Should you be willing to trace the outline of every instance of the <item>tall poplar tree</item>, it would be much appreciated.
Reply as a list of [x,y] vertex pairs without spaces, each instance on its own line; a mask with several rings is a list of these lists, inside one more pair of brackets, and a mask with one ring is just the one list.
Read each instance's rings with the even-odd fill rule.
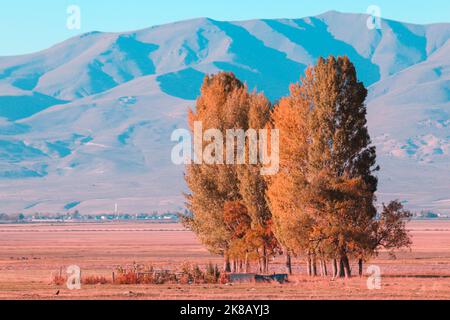
[[[261,260],[262,271],[267,271],[268,267],[269,256],[276,253],[278,246],[271,229],[271,216],[265,197],[266,183],[260,173],[261,164],[249,162],[249,137],[243,142],[246,149],[245,159],[244,163],[237,163],[238,154],[236,138],[233,146],[226,145],[222,150],[224,161],[230,152],[234,155],[235,162],[231,164],[192,164],[187,167],[185,177],[191,194],[186,195],[188,207],[193,214],[192,218],[187,220],[188,225],[198,236],[211,252],[223,255],[225,259],[225,270],[230,271],[230,258],[239,259],[241,252],[245,252],[246,265],[250,258],[255,256]],[[243,133],[249,129],[253,130],[258,134],[260,129],[264,129],[269,121],[271,104],[263,94],[249,93],[246,86],[241,83],[233,74],[222,72],[215,75],[206,77],[201,90],[201,95],[197,101],[196,110],[190,111],[189,118],[190,127],[194,132],[194,122],[201,122],[203,133],[209,129],[219,129],[223,136],[223,141],[217,142],[223,144],[228,143],[227,136],[227,129],[241,130]],[[231,227],[235,224],[229,219],[238,217],[239,213],[244,213],[250,217],[250,227],[246,233],[235,233]],[[237,203],[244,205],[246,210],[238,209]],[[210,142],[204,142],[203,148]]]
[[[257,249],[262,271],[268,272],[269,262],[269,255],[275,255],[278,251],[278,243],[274,236],[272,228],[272,216],[267,203],[266,198],[267,182],[261,174],[261,170],[263,166],[260,161],[256,164],[252,164],[248,162],[238,167],[239,188],[243,203],[245,204],[252,221],[251,230],[254,241],[258,244]],[[259,129],[268,129],[270,118],[271,102],[262,94],[251,93],[249,97],[248,122],[248,129],[254,130],[259,133]],[[247,160],[249,159],[248,153],[251,147],[247,138],[246,144]]]
[[291,272],[290,255],[302,255],[307,252],[310,245],[309,238],[312,229],[313,223],[306,209],[303,193],[307,186],[306,175],[308,156],[308,138],[309,134],[308,119],[310,108],[302,87],[297,84],[292,84],[290,90],[290,95],[281,99],[274,109],[271,116],[273,127],[280,131],[280,148],[279,152],[280,162],[280,170],[277,175],[265,177],[268,184],[267,197],[273,220],[273,230],[285,253],[288,272]]
[[376,154],[371,142],[367,127],[365,100],[367,91],[362,83],[357,80],[355,68],[347,57],[330,57],[326,59],[320,58],[316,66],[308,68],[300,84],[291,86],[291,94],[279,103],[272,115],[274,126],[280,130],[280,143],[281,171],[277,176],[269,179],[268,197],[276,225],[276,234],[281,243],[290,250],[298,254],[303,253],[306,257],[308,273],[314,275],[318,274],[317,261],[321,267],[322,274],[327,274],[326,260],[332,259],[333,275],[350,276],[350,266],[349,257],[361,254],[364,242],[369,240],[369,227],[376,214],[374,204],[377,180],[373,173],[378,169],[375,164]]
[[358,230],[358,226],[370,224],[376,214],[374,204],[377,180],[373,173],[377,171],[375,146],[371,146],[371,142],[367,127],[365,100],[368,92],[363,84],[358,81],[355,68],[347,57],[320,59],[312,72],[307,74],[302,83],[310,100],[312,110],[309,122],[310,128],[310,138],[308,158],[308,179],[310,187],[312,207],[321,226],[320,236],[328,241],[323,249],[334,259],[339,259],[338,267],[339,275],[351,276],[349,257],[356,253],[359,241],[363,241],[364,234],[355,234]]
[[[194,162],[186,168],[185,180],[191,192],[186,195],[187,205],[193,216],[187,220],[188,226],[193,230],[212,253],[224,255],[224,267],[226,271],[230,271],[229,250],[232,236],[224,220],[224,208],[227,202],[240,201],[239,187],[236,169],[234,165],[197,163]],[[247,123],[247,88],[233,74],[223,72],[216,75],[205,77],[201,90],[201,94],[197,101],[195,111],[189,110],[189,122],[190,128],[194,133],[194,122],[202,122],[202,136],[207,129],[218,129],[222,132],[229,128],[242,127]],[[202,151],[203,151],[209,142],[203,140]],[[216,142],[223,144],[224,140]]]

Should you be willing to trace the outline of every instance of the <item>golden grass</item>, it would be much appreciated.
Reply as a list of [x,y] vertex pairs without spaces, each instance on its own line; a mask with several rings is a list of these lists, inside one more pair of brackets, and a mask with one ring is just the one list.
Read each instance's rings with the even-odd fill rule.
[[[82,289],[72,291],[54,284],[52,279],[71,264],[81,266],[83,277],[89,278],[102,277],[108,280],[112,278],[112,271],[118,266],[125,266],[134,263],[152,265],[157,268],[172,270],[187,261],[205,266],[209,262],[221,264],[221,258],[210,255],[191,232],[185,231],[181,225],[165,225],[142,223],[76,224],[52,225],[0,225],[0,299],[274,299],[450,299],[450,221],[416,221],[409,224],[414,243],[411,251],[400,252],[396,261],[383,254],[369,263],[382,267],[382,290],[368,290],[365,277],[334,281],[319,278],[313,279],[302,276],[304,269],[303,262],[294,260],[296,276],[291,277],[289,284],[179,285],[141,285],[83,284]],[[271,267],[273,272],[283,272],[282,258],[274,260]]]

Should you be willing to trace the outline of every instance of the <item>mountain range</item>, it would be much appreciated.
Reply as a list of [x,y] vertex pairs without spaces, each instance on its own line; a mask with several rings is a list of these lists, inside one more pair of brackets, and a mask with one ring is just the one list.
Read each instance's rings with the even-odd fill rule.
[[307,66],[315,63],[320,56],[347,55],[356,66],[359,78],[370,89],[367,101],[369,131],[378,152],[378,161],[380,165],[378,202],[400,199],[411,210],[450,214],[450,23],[418,25],[382,19],[379,30],[367,28],[368,15],[342,13],[331,11],[315,17],[296,19],[259,20],[227,22],[204,18],[173,23],[130,32],[116,33],[90,32],[70,39],[45,50],[28,55],[0,57],[0,213],[52,213],[78,210],[82,213],[99,213],[113,211],[116,202],[120,211],[130,213],[175,210],[183,209],[185,185],[183,178],[183,167],[171,164],[171,149],[176,144],[169,139],[174,129],[187,127],[187,109],[194,106],[204,76],[222,70],[231,71],[252,89],[262,91],[274,102],[288,92],[290,83],[297,82]]

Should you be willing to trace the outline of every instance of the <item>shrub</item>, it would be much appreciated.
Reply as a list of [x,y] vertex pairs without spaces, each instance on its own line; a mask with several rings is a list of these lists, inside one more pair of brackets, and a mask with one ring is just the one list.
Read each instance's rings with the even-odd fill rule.
[[67,282],[67,278],[63,276],[59,275],[54,275],[52,281],[52,283],[58,286],[62,286],[63,285]]
[[110,282],[103,276],[88,276],[86,277],[81,279],[82,284],[89,285],[106,284]]
[[123,270],[118,272],[116,277],[115,278],[115,283],[120,284],[138,284],[138,277],[136,272],[132,270]]
[[230,282],[229,275],[226,273],[221,273],[219,279],[219,283],[222,284],[226,284]]
[[[114,284],[164,284],[168,283],[173,284],[195,284],[218,283],[220,278],[221,274],[217,265],[208,264],[204,272],[199,266],[185,262],[178,268],[179,272],[163,271],[155,271],[152,267],[148,267],[141,265],[134,264],[132,268],[118,267],[115,272],[115,277]],[[98,277],[91,280],[93,281],[98,280]]]
[[220,273],[219,269],[217,265],[214,266],[210,263],[209,263],[206,270],[205,279],[206,283],[216,283],[218,282],[220,277]]

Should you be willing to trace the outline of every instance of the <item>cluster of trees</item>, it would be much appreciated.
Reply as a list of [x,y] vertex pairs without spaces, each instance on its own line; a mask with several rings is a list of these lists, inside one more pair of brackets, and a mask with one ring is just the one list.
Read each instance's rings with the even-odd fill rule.
[[[201,121],[204,131],[213,128],[224,131],[230,129],[279,129],[279,173],[268,177],[260,174],[261,164],[192,164],[187,166],[185,177],[191,192],[186,195],[188,207],[193,215],[184,220],[211,252],[224,256],[224,271],[248,271],[251,262],[257,262],[261,272],[268,272],[270,258],[280,254],[286,255],[286,266],[291,274],[291,256],[305,258],[308,274],[338,277],[351,277],[351,260],[357,261],[361,275],[364,261],[377,254],[381,248],[391,250],[411,245],[404,223],[412,215],[397,201],[390,203],[378,214],[375,206],[377,185],[376,151],[371,142],[367,127],[365,100],[368,91],[358,80],[354,66],[347,57],[319,59],[316,66],[308,68],[300,82],[291,86],[289,95],[273,105],[263,94],[252,92],[231,73],[222,72],[205,78],[195,111],[190,110],[189,121],[192,131],[194,122]],[[212,141],[203,141],[205,149]]]

